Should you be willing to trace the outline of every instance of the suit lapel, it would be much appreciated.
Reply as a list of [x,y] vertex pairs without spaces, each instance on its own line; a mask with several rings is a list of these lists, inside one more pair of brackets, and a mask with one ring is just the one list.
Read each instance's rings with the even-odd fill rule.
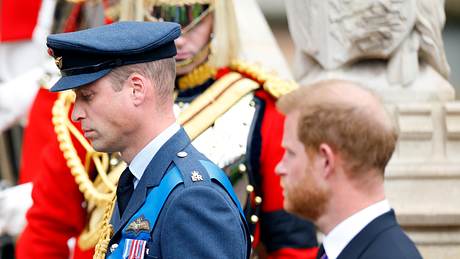
[[118,233],[128,221],[144,203],[147,195],[148,188],[150,188],[159,185],[160,182],[177,153],[185,148],[190,142],[190,140],[182,127],[177,133],[166,142],[152,159],[147,167],[134,192],[121,219],[118,210],[118,205],[115,205],[113,216],[114,235]]
[[374,240],[377,235],[382,232],[398,224],[395,215],[394,210],[392,210],[378,217],[372,221],[362,230],[357,234],[343,250],[336,259],[355,259],[360,258],[361,255],[366,249]]

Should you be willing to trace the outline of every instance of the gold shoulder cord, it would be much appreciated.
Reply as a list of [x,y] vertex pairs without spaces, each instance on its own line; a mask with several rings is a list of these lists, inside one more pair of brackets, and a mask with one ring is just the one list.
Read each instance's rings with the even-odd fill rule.
[[95,247],[95,253],[93,257],[93,259],[104,259],[107,252],[108,246],[108,245],[113,234],[113,228],[111,224],[109,223],[110,221],[115,202],[116,198],[116,195],[113,195],[113,197],[111,201],[107,206],[105,211],[101,222],[101,226],[96,246]]
[[[52,109],[52,120],[59,144],[59,147],[78,186],[88,204],[88,211],[92,210],[92,214],[100,214],[93,222],[92,227],[90,223],[78,239],[78,245],[83,249],[94,247],[100,235],[101,241],[96,254],[99,255],[106,250],[107,245],[103,246],[110,238],[112,227],[109,223],[114,204],[116,187],[115,186],[119,176],[126,166],[124,163],[119,163],[113,168],[109,168],[109,155],[105,153],[96,152],[88,142],[71,122],[68,117],[71,104],[74,102],[75,96],[71,90],[60,93]],[[86,151],[85,167],[77,154],[77,152],[72,143],[71,134],[82,144]],[[98,173],[97,177],[94,183],[89,179],[88,171],[92,161]],[[110,175],[107,173],[110,169]],[[105,208],[104,212],[100,211]]]
[[178,80],[178,84],[179,90],[183,91],[189,89],[191,89],[206,82],[206,80],[211,79],[209,78],[214,78],[217,72],[217,69],[211,66],[207,63],[204,63],[196,68],[186,75],[183,76],[177,79]]
[[249,76],[263,85],[263,89],[276,99],[298,88],[297,82],[291,80],[291,81],[284,80],[280,78],[273,73],[269,73],[265,72],[262,68],[256,65],[245,62],[241,60],[233,60],[229,67],[233,70],[245,74]]

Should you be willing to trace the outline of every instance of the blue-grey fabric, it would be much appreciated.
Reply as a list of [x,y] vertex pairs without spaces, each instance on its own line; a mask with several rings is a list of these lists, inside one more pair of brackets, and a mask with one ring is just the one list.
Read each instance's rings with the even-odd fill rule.
[[397,221],[393,210],[392,210],[378,217],[371,222],[353,238],[350,242],[339,255],[337,259],[410,259],[420,259],[422,258],[415,245],[402,230]]
[[[200,161],[210,161],[190,144],[190,140],[182,128],[164,145],[152,159],[134,192],[124,213],[121,218],[116,204],[112,220],[114,228],[114,235],[108,246],[120,243],[121,230],[139,209],[150,205],[144,203],[146,197],[152,188],[158,186],[165,173],[172,167],[177,167],[181,173],[184,181],[173,190],[164,204],[152,233],[151,238],[147,243],[148,253],[144,258],[249,258],[250,248],[250,240],[248,228],[235,203],[220,184],[210,179],[205,168]],[[198,171],[204,180],[195,182],[191,180],[192,171]],[[187,152],[187,156],[183,157],[176,156],[179,151]]]
[[50,50],[50,54],[56,59],[56,63],[61,72],[62,77],[50,90],[55,92],[75,88],[93,82],[109,73],[114,68],[119,66],[158,60],[175,56],[176,50],[174,40],[180,36],[180,25],[175,23],[165,22],[139,22],[128,21],[124,22],[119,22],[85,30],[67,33],[53,34],[48,36],[47,41],[47,45]]

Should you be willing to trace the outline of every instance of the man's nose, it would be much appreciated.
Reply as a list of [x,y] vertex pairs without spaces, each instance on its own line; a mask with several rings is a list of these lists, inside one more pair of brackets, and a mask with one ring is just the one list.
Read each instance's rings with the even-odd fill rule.
[[84,112],[81,106],[81,104],[80,106],[76,100],[71,114],[71,118],[73,122],[78,122],[84,118],[85,116]]
[[174,41],[176,46],[176,48],[180,49],[181,48],[183,47],[186,41],[186,39],[182,36],[181,36]]
[[282,160],[280,161],[279,161],[275,168],[275,172],[277,175],[281,175],[280,176],[285,174],[285,170],[283,162],[283,160]]

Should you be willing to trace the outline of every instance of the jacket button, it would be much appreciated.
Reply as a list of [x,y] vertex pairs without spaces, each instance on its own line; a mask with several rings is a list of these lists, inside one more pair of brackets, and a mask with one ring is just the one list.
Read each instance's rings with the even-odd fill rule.
[[188,155],[187,152],[183,151],[179,152],[177,154],[178,157],[183,158],[187,156]]
[[115,250],[116,248],[117,250],[118,244],[114,243],[116,244],[112,244],[110,248],[110,252],[113,253]]

